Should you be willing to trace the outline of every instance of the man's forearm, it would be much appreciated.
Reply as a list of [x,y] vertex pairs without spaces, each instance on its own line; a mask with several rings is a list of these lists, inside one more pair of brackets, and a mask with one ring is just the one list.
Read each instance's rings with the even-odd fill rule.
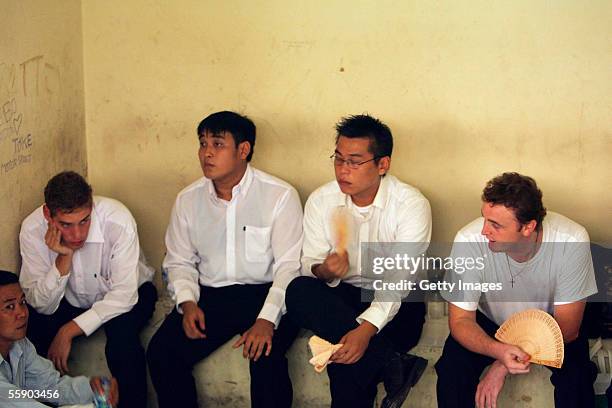
[[65,255],[59,254],[56,259],[55,264],[57,269],[58,269],[60,276],[64,276],[68,274],[70,270],[72,262],[72,254],[69,255]]
[[80,327],[74,320],[71,320],[65,324],[61,328],[62,334],[63,334],[71,339],[72,339],[81,335],[85,333],[84,332]]
[[459,343],[470,351],[491,357],[498,360],[501,352],[500,348],[501,343],[491,337],[480,327],[476,321],[465,318],[463,319],[458,319],[454,322],[450,322],[451,334]]

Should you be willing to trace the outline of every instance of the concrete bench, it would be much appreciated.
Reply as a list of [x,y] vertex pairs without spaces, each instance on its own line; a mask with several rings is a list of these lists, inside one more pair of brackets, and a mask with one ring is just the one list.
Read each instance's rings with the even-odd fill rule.
[[[248,362],[243,359],[241,352],[232,349],[229,342],[203,361],[195,366],[194,371],[201,406],[212,407],[250,407]],[[318,375],[308,363],[310,356],[307,345],[310,332],[302,331],[288,353],[290,373],[294,387],[294,407],[329,407],[330,403],[328,376],[324,373]],[[436,319],[428,317],[420,342],[411,352],[428,359],[429,363],[426,371],[418,384],[410,393],[404,407],[419,408],[436,408],[436,374],[433,366],[441,354],[444,342],[448,334],[446,315]],[[549,380],[550,370],[540,366],[532,366],[530,374],[524,375],[510,376],[507,380],[497,405],[501,407],[517,407],[521,408],[553,406],[553,389]],[[99,330],[88,338],[81,338],[75,341],[69,364],[72,375],[110,375],[105,360],[104,352],[105,336],[103,330]],[[154,315],[149,325],[142,333],[143,344],[146,346],[172,306],[171,301],[166,298],[159,301]],[[155,393],[149,381],[149,407],[157,408]],[[384,391],[381,383],[376,403],[378,407],[384,396]]]

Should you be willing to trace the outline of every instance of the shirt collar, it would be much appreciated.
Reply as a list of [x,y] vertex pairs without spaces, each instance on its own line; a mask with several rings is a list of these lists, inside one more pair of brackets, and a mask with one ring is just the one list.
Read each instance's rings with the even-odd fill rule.
[[102,229],[101,227],[96,205],[95,200],[92,204],[91,221],[89,232],[85,243],[104,243],[104,237],[102,233]]
[[[388,201],[389,182],[389,174],[385,177],[381,177],[381,179],[378,190],[374,199],[371,205],[378,208],[383,209],[385,208]],[[349,207],[354,205],[351,200],[349,195],[342,193],[338,186],[338,193],[335,198],[335,206],[345,206]]]
[[[247,162],[247,167],[245,172],[239,183],[232,188],[232,201],[236,196],[240,195],[244,197],[247,193],[252,183],[254,176],[253,174],[254,172],[251,166]],[[208,191],[211,199],[215,200],[219,200],[215,189],[212,180],[205,178],[208,185]]]
[[[9,357],[10,361],[14,364],[19,361],[23,353],[23,351],[21,346],[17,340],[16,342],[14,342],[9,351]],[[6,361],[8,363],[0,353],[0,365],[4,362]]]

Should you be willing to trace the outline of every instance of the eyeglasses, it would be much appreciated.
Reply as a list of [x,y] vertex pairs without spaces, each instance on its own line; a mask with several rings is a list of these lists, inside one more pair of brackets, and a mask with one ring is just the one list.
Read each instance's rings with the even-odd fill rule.
[[357,169],[362,165],[369,162],[379,159],[380,157],[376,156],[368,160],[357,162],[350,159],[344,159],[340,157],[335,153],[330,156],[330,157],[335,167],[340,167],[345,164],[351,169]]

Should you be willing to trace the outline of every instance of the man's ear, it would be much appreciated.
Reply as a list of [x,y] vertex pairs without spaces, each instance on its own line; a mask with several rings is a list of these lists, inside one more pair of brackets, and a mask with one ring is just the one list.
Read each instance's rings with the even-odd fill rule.
[[531,235],[536,230],[537,226],[537,221],[533,220],[532,220],[527,223],[523,224],[522,229],[522,231],[523,235],[527,237]]
[[378,167],[379,175],[384,175],[389,171],[391,159],[389,156],[383,156],[385,157],[380,158],[378,162]]
[[50,209],[48,208],[46,204],[44,204],[43,207],[43,214],[45,218],[48,222],[50,222],[52,221],[52,217]]
[[244,160],[246,160],[249,154],[250,154],[251,148],[250,142],[246,141],[243,141],[238,145],[239,157]]

